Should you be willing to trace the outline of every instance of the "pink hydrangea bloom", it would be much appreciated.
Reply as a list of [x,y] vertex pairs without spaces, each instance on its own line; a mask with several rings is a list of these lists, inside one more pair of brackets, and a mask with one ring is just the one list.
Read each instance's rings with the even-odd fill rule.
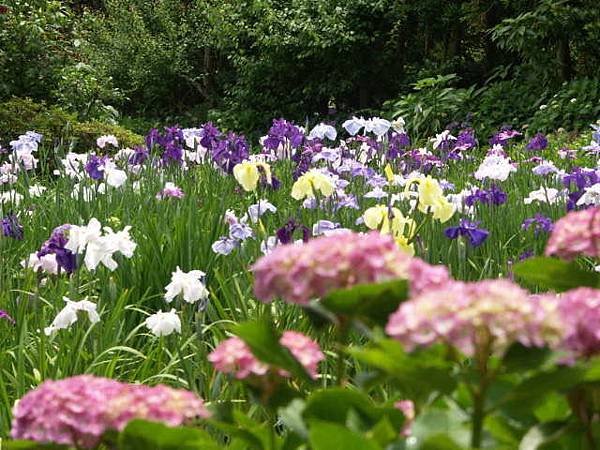
[[591,288],[581,287],[567,292],[558,299],[558,306],[561,317],[565,325],[565,337],[563,343],[564,348],[571,352],[574,357],[589,357],[600,353],[600,328],[598,325],[600,322],[600,290]]
[[214,366],[216,370],[225,373],[235,373],[236,378],[243,379],[251,375],[263,375],[268,371],[268,366],[262,363],[255,358],[250,349],[239,337],[232,337],[223,341],[208,355],[208,359]]
[[[301,245],[284,245],[276,247],[271,253],[258,260],[252,268],[255,278],[254,291],[258,299],[267,302],[278,296],[289,302],[305,304],[314,298],[322,297],[332,290],[348,288],[358,284],[380,282],[397,278],[407,278],[414,276],[417,280],[417,290],[432,284],[437,284],[448,279],[444,268],[436,268],[408,255],[399,249],[391,237],[374,231],[366,234],[348,233],[319,237]],[[430,274],[434,279],[428,279]]]
[[126,385],[124,392],[110,401],[108,405],[107,416],[111,424],[111,428],[122,430],[128,422],[134,419],[142,419],[150,421],[161,422],[170,426],[178,426],[197,417],[208,418],[209,414],[200,398],[190,391],[179,389],[175,389],[162,385],[151,387],[143,385]]
[[160,386],[152,387],[123,383],[114,380],[87,375],[82,375],[56,381],[46,381],[19,400],[14,407],[11,436],[16,439],[27,439],[43,443],[53,443],[88,448],[97,446],[106,430],[122,430],[128,421],[137,418],[163,422],[169,425],[179,425],[190,418],[210,416],[202,400],[191,392]]
[[301,333],[293,331],[285,331],[282,335],[280,342],[281,345],[289,349],[292,354],[303,366],[313,379],[317,377],[318,369],[318,365],[325,357],[318,344],[311,339]]
[[451,282],[440,288],[428,290],[400,305],[399,309],[390,316],[386,329],[387,333],[401,342],[409,352],[419,346],[429,346],[436,342],[443,342],[453,346],[470,356],[474,355],[480,347],[490,345],[492,351],[501,352],[513,342],[519,342],[527,346],[543,346],[550,343],[554,344],[559,341],[561,325],[556,312],[556,303],[543,301],[530,296],[522,289],[508,280],[486,280],[474,283]]
[[[223,341],[208,355],[208,359],[218,371],[225,373],[234,373],[236,378],[243,379],[253,375],[262,376],[270,369],[268,365],[259,361],[252,353],[249,347],[239,337],[232,337]],[[293,331],[285,331],[280,338],[280,344],[287,348],[313,378],[317,377],[318,363],[325,358],[317,343],[301,333]],[[286,377],[290,375],[286,371],[278,370],[279,375]]]
[[394,407],[398,409],[403,413],[405,417],[405,421],[401,431],[401,436],[407,437],[412,434],[412,425],[416,416],[414,403],[410,400],[401,400],[394,403]]
[[566,259],[572,259],[580,255],[584,256],[595,257],[600,256],[600,208],[596,207],[580,211],[571,212],[556,222],[553,231],[547,244],[545,252],[547,256],[554,255]]

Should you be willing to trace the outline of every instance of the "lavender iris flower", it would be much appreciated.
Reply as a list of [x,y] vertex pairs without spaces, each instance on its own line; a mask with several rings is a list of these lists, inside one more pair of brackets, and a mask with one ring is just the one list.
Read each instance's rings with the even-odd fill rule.
[[538,213],[534,217],[528,218],[524,220],[521,226],[523,230],[527,230],[533,227],[535,236],[538,236],[541,232],[550,233],[553,228],[553,223],[551,219],[542,215]]
[[466,219],[461,219],[458,226],[445,228],[444,234],[450,239],[456,239],[461,236],[467,237],[471,245],[474,247],[481,245],[487,238],[490,233],[486,230],[478,227],[480,222],[473,222]]

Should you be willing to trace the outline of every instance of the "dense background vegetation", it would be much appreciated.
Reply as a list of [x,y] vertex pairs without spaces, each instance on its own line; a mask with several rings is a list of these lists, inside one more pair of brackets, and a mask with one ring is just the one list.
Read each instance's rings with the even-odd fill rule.
[[579,128],[596,119],[600,94],[598,74],[600,35],[600,11],[595,0],[456,0],[323,0],[107,0],[69,1],[9,0],[0,9],[0,101],[20,96],[58,106],[81,121],[119,122],[141,133],[153,124],[178,122],[183,125],[195,125],[209,119],[246,132],[265,128],[272,118],[282,116],[302,123],[315,115],[360,113],[411,114],[415,133],[425,133],[456,120],[471,119],[480,130],[506,123],[542,131],[558,127]]

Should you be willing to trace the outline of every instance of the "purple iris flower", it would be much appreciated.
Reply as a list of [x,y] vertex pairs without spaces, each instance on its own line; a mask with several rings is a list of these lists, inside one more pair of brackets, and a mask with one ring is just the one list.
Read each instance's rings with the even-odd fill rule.
[[523,230],[527,230],[533,227],[535,236],[537,236],[542,232],[548,233],[552,231],[553,227],[553,223],[551,219],[538,213],[534,217],[528,218],[524,220],[521,226]]
[[492,136],[492,137],[489,141],[490,146],[498,145],[498,144],[504,147],[508,144],[508,141],[518,136],[522,136],[522,133],[516,131],[507,126],[508,127],[502,127],[500,131]]
[[529,142],[526,147],[527,150],[536,151],[544,150],[548,145],[548,141],[545,135],[541,133],[537,133]]
[[527,250],[525,251],[519,255],[519,261],[523,261],[530,258],[534,256],[534,254],[533,250]]
[[70,224],[65,224],[57,227],[53,230],[49,239],[42,245],[41,249],[37,252],[37,256],[40,257],[50,254],[55,254],[56,258],[57,264],[68,273],[72,273],[76,268],[76,255],[64,247],[68,241],[67,233],[71,226]]
[[310,232],[309,228],[291,218],[288,222],[276,231],[276,235],[278,239],[281,244],[288,244],[293,242],[293,236],[296,230],[302,232],[302,241],[307,242],[310,236]]
[[249,145],[243,135],[238,135],[232,132],[229,132],[226,138],[217,142],[211,149],[211,155],[214,162],[224,171],[230,174],[233,172],[234,166],[249,158]]
[[475,132],[472,128],[468,128],[460,131],[454,144],[454,150],[465,151],[478,146],[478,142],[475,136]]
[[148,158],[149,157],[149,153],[147,149],[141,146],[138,146],[134,148],[134,154],[129,157],[128,163],[131,165],[140,165],[144,163]]
[[200,143],[203,147],[210,151],[211,151],[218,141],[221,136],[221,133],[218,128],[213,125],[212,122],[208,122],[201,127],[200,136],[201,136]]
[[298,148],[303,142],[305,137],[301,130],[296,125],[281,118],[282,119],[274,119],[272,125],[264,142],[264,147],[270,150],[276,150],[280,145],[284,145],[288,141],[292,149]]
[[487,238],[490,233],[486,230],[478,227],[480,222],[473,222],[466,219],[461,219],[458,226],[445,228],[444,234],[450,239],[456,239],[461,236],[467,237],[471,245],[474,247],[481,245]]
[[396,159],[402,154],[404,149],[410,146],[411,143],[410,138],[406,133],[394,133],[389,140],[387,155],[388,159]]
[[171,127],[165,127],[163,134],[156,129],[151,129],[145,139],[148,152],[152,152],[156,147],[162,151],[161,158],[164,165],[174,163],[181,165],[183,162],[183,149],[184,139],[183,130],[177,126],[173,126]]
[[488,190],[478,189],[473,193],[465,197],[465,205],[471,207],[477,202],[488,205],[495,205],[497,206],[503,204],[507,201],[507,194],[495,185],[491,185],[493,186]]
[[96,155],[90,155],[87,161],[85,166],[85,170],[91,179],[98,181],[104,179],[104,173],[103,168],[106,157],[100,157]]
[[23,226],[19,222],[17,216],[11,212],[8,215],[1,219],[0,223],[2,230],[3,235],[17,240],[22,240],[24,234],[23,230]]
[[599,182],[600,178],[595,170],[576,167],[568,174],[564,175],[562,181],[564,186],[568,188],[575,186],[577,190],[569,193],[566,206],[568,211],[576,210],[577,202],[583,194],[586,187],[589,187]]

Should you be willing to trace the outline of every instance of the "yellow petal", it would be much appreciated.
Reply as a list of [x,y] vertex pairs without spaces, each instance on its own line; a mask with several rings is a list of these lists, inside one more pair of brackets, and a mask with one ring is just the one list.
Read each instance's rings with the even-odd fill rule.
[[384,221],[387,216],[388,211],[386,206],[382,205],[378,205],[367,209],[363,214],[363,219],[365,224],[369,229],[374,230],[379,229],[380,226]]
[[233,172],[235,178],[245,191],[253,191],[256,189],[259,179],[259,173],[257,168],[255,164],[251,162],[246,161],[238,164],[234,167]]
[[314,195],[312,191],[312,186],[306,175],[302,175],[302,176],[298,178],[292,187],[291,196],[296,200],[301,200],[305,198],[305,197],[312,198]]
[[391,165],[388,163],[385,168],[384,171],[387,179],[390,184],[393,183],[394,179],[394,174]]

